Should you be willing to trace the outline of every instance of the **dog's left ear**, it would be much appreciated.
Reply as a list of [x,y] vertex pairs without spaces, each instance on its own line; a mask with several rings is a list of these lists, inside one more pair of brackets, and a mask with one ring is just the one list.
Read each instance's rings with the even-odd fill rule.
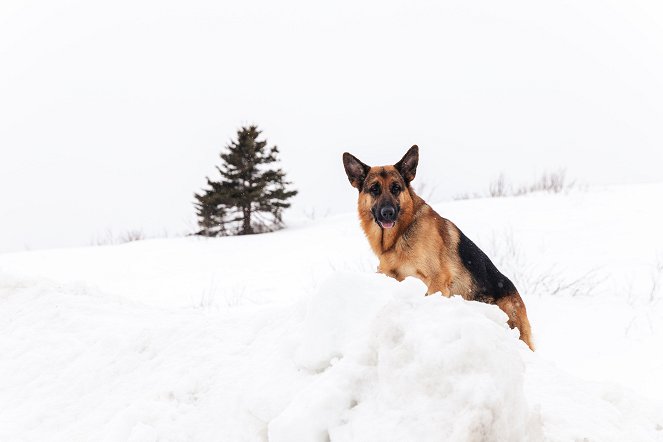
[[398,163],[395,164],[395,167],[399,172],[406,182],[408,184],[415,178],[417,165],[418,165],[419,153],[417,145],[413,145]]

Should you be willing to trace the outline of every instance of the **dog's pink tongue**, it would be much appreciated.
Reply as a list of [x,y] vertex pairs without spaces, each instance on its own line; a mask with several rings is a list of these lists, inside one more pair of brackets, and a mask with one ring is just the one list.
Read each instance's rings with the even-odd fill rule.
[[386,229],[389,229],[393,227],[395,223],[393,222],[381,222],[381,226]]

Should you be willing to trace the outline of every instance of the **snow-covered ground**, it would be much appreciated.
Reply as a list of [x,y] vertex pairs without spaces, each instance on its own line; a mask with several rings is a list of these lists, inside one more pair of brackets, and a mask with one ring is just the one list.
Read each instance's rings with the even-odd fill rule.
[[593,189],[562,194],[447,202],[433,205],[483,248],[515,282],[527,305],[538,352],[530,353],[505,324],[506,317],[495,307],[456,298],[424,297],[425,287],[415,279],[398,282],[374,273],[376,264],[353,214],[313,221],[291,222],[288,229],[267,235],[213,239],[187,238],[143,241],[115,246],[0,254],[0,440],[5,441],[350,441],[663,441],[663,255],[663,184]]

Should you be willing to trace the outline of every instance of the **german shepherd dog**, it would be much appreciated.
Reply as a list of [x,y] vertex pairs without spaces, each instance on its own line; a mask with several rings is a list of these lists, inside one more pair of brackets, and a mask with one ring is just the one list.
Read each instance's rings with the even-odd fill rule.
[[348,152],[343,154],[344,167],[351,185],[359,190],[358,209],[361,225],[372,249],[379,259],[378,271],[401,281],[410,275],[422,280],[428,288],[427,296],[440,291],[446,297],[456,294],[467,300],[479,301],[496,305],[508,315],[508,326],[518,328],[521,340],[534,350],[531,338],[531,331],[524,303],[512,282],[500,272],[486,255],[450,221],[439,215],[420,197],[415,193],[410,184],[415,177],[419,156],[418,147],[414,144],[396,165],[369,167]]

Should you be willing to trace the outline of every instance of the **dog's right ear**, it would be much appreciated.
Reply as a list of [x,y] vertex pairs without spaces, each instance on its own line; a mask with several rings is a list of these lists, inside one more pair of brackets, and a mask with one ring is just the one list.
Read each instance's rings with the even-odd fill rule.
[[343,155],[343,162],[345,171],[352,186],[360,190],[367,175],[371,167],[363,163],[355,157],[346,151]]

